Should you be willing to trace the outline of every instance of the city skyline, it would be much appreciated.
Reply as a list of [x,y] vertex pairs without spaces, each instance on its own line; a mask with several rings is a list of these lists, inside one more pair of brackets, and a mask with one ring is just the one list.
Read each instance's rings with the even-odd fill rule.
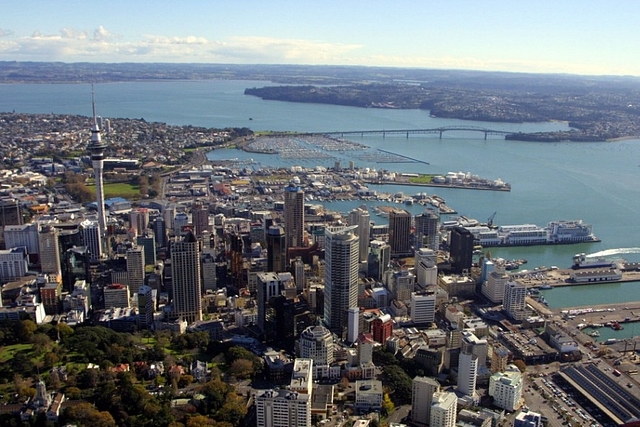
[[3,9],[6,21],[0,24],[0,61],[117,62],[170,62],[264,64],[351,65],[599,75],[640,75],[640,60],[634,54],[632,41],[638,39],[637,19],[640,11],[631,0],[608,3],[592,1],[518,3],[496,0],[477,3],[459,0],[447,2],[368,2],[366,8],[359,3],[323,2],[322,6],[289,1],[261,2],[190,1],[187,8],[182,3],[166,2],[53,3],[36,0],[6,4]]

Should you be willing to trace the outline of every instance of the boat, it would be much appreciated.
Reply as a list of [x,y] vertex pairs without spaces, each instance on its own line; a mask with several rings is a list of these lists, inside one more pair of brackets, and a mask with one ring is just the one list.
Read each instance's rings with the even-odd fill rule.
[[618,331],[623,329],[623,327],[619,322],[615,321],[611,324],[611,328],[614,330]]
[[545,283],[538,288],[541,290],[549,290],[554,288],[550,285],[551,284],[546,283]]
[[[600,241],[592,232],[592,226],[584,223],[580,220],[562,220],[549,222],[545,228],[534,224],[527,224],[505,225],[491,228],[487,226],[474,223],[466,223],[458,219],[458,225],[466,228],[473,234],[477,244],[486,247],[525,246],[583,243]],[[447,228],[444,223],[442,228]]]
[[597,257],[591,258],[587,257],[585,253],[580,253],[573,256],[573,262],[572,267],[573,269],[600,268],[611,268],[615,267],[615,262],[604,257]]
[[599,337],[600,335],[599,331],[595,330],[593,330],[589,332],[588,335],[592,337]]

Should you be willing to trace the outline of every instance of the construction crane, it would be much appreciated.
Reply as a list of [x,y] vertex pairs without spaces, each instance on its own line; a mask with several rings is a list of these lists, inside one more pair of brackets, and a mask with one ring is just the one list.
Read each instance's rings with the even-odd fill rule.
[[488,218],[487,222],[487,226],[490,228],[493,227],[493,222],[495,217],[497,213],[497,211],[496,211]]

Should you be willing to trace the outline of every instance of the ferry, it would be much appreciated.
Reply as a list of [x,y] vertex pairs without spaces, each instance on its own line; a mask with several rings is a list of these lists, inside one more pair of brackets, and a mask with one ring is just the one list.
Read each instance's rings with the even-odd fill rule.
[[541,290],[549,290],[554,288],[550,285],[551,284],[546,283],[542,285],[538,288]]
[[[486,247],[547,245],[595,242],[601,241],[592,233],[592,226],[584,223],[580,220],[565,220],[549,222],[545,228],[534,224],[505,225],[494,228],[468,221],[458,221],[458,226],[463,226],[472,233],[477,244]],[[448,228],[444,223],[442,228]]]
[[588,258],[585,253],[580,253],[573,256],[573,261],[572,268],[575,269],[598,268],[614,268],[616,261],[609,260],[604,257]]

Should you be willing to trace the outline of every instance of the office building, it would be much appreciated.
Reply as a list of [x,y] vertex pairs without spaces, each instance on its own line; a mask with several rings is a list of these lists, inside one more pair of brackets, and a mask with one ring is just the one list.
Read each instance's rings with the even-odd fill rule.
[[327,366],[334,362],[334,349],[333,336],[329,330],[321,326],[310,326],[301,333],[298,343],[298,356],[302,358],[312,359],[315,366]]
[[18,200],[11,198],[2,198],[0,201],[0,226],[15,225],[23,225],[23,220],[20,207]]
[[476,389],[478,366],[478,356],[470,353],[461,352],[459,356],[457,388],[458,392],[475,400],[476,398]]
[[256,411],[256,425],[262,427],[311,427],[311,395],[283,389],[278,390],[267,390],[260,393],[255,397]]
[[38,238],[38,225],[34,223],[18,225],[9,225],[5,226],[3,231],[4,237],[5,248],[26,247],[28,255],[33,258],[34,256],[33,263],[37,259],[39,251]]
[[263,333],[273,333],[274,324],[270,325],[272,330],[268,331],[267,324],[267,315],[271,308],[273,310],[272,301],[273,299],[283,294],[288,285],[292,285],[292,277],[290,273],[259,272],[256,277],[258,316],[258,326]]
[[368,250],[370,238],[370,221],[371,223],[370,215],[365,205],[350,211],[348,217],[348,224],[352,226],[357,225],[358,227],[356,231],[359,238],[359,262],[366,262],[368,257]]
[[195,236],[200,237],[206,231],[211,231],[211,227],[209,223],[209,206],[200,202],[194,202],[191,207],[192,219],[193,226],[195,230]]
[[22,246],[23,247],[12,248],[4,250],[0,250],[0,281],[5,283],[25,276],[28,269],[27,252],[26,247]]
[[172,243],[171,252],[171,264],[173,299],[173,318],[183,318],[187,323],[191,323],[202,320],[202,306],[201,297],[202,293],[201,276],[200,251],[200,243],[190,230],[181,240],[177,240]]
[[383,395],[383,389],[381,380],[357,380],[355,386],[355,402],[354,406],[355,410],[366,413],[375,411],[379,411],[382,407]]
[[112,308],[130,308],[130,294],[128,285],[116,284],[112,284],[104,288],[104,297],[105,309],[108,310]]
[[159,216],[154,219],[153,225],[153,230],[157,247],[161,248],[165,248],[167,245],[167,223],[163,217]]
[[457,409],[457,398],[454,392],[436,392],[433,396],[430,412],[430,418],[429,427],[455,427],[456,423]]
[[79,228],[82,235],[84,246],[86,246],[88,251],[90,261],[95,263],[99,261],[103,245],[102,238],[100,230],[100,226],[98,222],[87,219],[80,223]]
[[137,246],[143,248],[144,258],[144,265],[155,265],[157,260],[156,257],[156,242],[155,235],[149,229],[145,229],[143,233],[136,238],[136,242]]
[[510,318],[516,321],[521,321],[530,315],[526,304],[526,297],[527,289],[525,283],[514,281],[508,281],[505,286],[504,290],[503,305],[504,310]]
[[410,315],[412,322],[416,325],[426,325],[434,322],[436,309],[436,294],[433,292],[423,292],[419,293],[413,292],[411,293],[410,310],[411,310]]
[[[90,272],[90,257],[87,248],[84,246],[76,246],[68,249],[63,253],[61,263],[61,270],[63,289],[65,291],[71,292],[77,280],[83,280],[90,285],[92,281],[92,278]],[[71,235],[65,235],[61,233],[59,241],[64,237],[73,236]]]
[[139,208],[131,210],[129,215],[130,221],[130,231],[134,232],[135,236],[141,235],[149,226],[149,219],[150,221],[149,210],[146,208]]
[[542,414],[530,411],[520,411],[516,416],[514,422],[513,427],[543,427]]
[[300,247],[304,246],[304,191],[297,185],[292,182],[290,185],[285,188],[284,195],[284,209],[285,241],[288,254],[289,248],[296,247]]
[[154,296],[153,298],[154,290],[150,286],[144,285],[138,289],[137,301],[138,305],[139,327],[145,329],[152,327],[154,321],[155,303]]
[[135,247],[128,249],[126,253],[127,282],[132,293],[137,293],[140,287],[144,284],[145,274],[145,268],[143,247],[135,246]]
[[282,227],[276,226],[271,226],[267,231],[267,235],[266,239],[267,245],[267,271],[272,272],[284,272],[287,268],[287,252],[285,231]]
[[522,375],[518,370],[513,371],[497,372],[490,377],[488,392],[489,396],[493,397],[493,404],[498,407],[506,410],[512,412],[520,408],[522,404],[523,380]]
[[38,236],[40,264],[42,273],[51,274],[61,274],[61,262],[60,247],[58,241],[58,229],[50,225],[44,225],[41,229]]
[[372,240],[369,244],[368,263],[367,261],[368,276],[379,281],[383,279],[385,273],[389,267],[391,255],[391,247],[386,242],[379,240]]
[[394,272],[392,279],[388,285],[389,289],[392,294],[392,298],[399,301],[406,302],[410,301],[412,293],[415,291],[416,277],[410,269],[404,269],[399,271]]
[[434,394],[440,390],[440,384],[433,378],[421,376],[416,376],[412,382],[412,399],[411,420],[414,424],[424,426],[429,424],[430,420],[431,406]]
[[478,338],[472,331],[468,330],[463,330],[461,333],[460,347],[462,353],[466,353],[473,354],[477,356],[477,362],[479,367],[486,366],[486,363],[488,355],[488,341],[484,338]]
[[438,252],[440,243],[439,232],[440,221],[438,213],[435,209],[427,209],[422,214],[415,217],[415,236],[416,248],[427,248]]
[[388,339],[392,336],[393,332],[393,321],[390,314],[384,314],[374,319],[371,323],[371,329],[373,340],[381,344],[385,344]]
[[343,333],[347,327],[347,309],[357,306],[358,294],[358,262],[359,240],[354,233],[356,226],[347,227],[327,227],[325,231],[326,238],[325,259],[325,289],[324,312],[324,321],[328,328],[342,337]]
[[391,257],[398,257],[409,256],[412,254],[410,237],[411,235],[411,223],[412,217],[410,213],[405,210],[399,209],[392,209],[389,213],[389,244],[391,248]]
[[509,276],[506,272],[506,265],[504,260],[495,260],[494,265],[494,269],[489,274],[487,280],[483,284],[481,290],[482,294],[490,301],[495,304],[503,303],[505,287],[509,280]]
[[203,252],[201,256],[202,283],[203,289],[203,293],[209,290],[213,291],[217,289],[217,264],[213,255],[209,252],[205,253]]
[[462,274],[471,270],[474,244],[474,236],[470,231],[463,227],[458,227],[451,228],[450,241],[450,248],[451,268],[453,273],[458,274]]
[[348,343],[354,343],[358,337],[359,333],[360,311],[360,307],[352,307],[348,309],[348,317],[347,340]]

